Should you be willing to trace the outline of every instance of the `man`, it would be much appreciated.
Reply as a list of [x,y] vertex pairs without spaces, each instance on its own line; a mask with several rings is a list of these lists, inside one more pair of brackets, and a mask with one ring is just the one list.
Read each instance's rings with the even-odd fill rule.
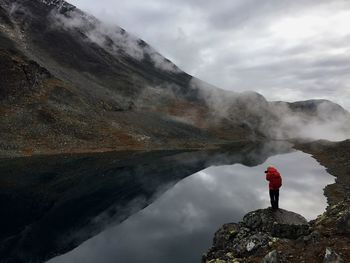
[[270,200],[272,208],[273,209],[275,210],[279,208],[278,201],[279,203],[279,189],[282,185],[282,178],[280,174],[277,170],[277,169],[272,166],[269,166],[265,172],[266,174],[266,180],[269,181],[269,188]]

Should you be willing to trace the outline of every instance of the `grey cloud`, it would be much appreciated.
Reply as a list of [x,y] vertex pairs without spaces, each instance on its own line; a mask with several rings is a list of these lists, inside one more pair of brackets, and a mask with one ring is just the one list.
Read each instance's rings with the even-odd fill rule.
[[[135,0],[123,1],[102,0],[98,2],[90,0],[72,0],[73,4],[87,10],[110,24],[117,24],[151,44],[154,48],[190,74],[222,88],[235,91],[258,90],[269,99],[300,100],[316,97],[329,98],[350,109],[350,99],[345,99],[343,95],[348,86],[348,78],[346,60],[350,34],[341,19],[345,32],[338,32],[338,25],[329,24],[329,32],[310,27],[313,34],[305,39],[293,38],[283,39],[270,28],[288,19],[297,19],[304,16],[319,16],[321,20],[350,11],[350,2],[345,0],[325,1],[308,0],[304,1],[270,0],[265,1],[253,0],[245,1],[241,0],[235,1],[224,0],[219,3],[215,1],[184,0],[168,1],[153,0],[141,3]],[[331,53],[340,48],[339,58]],[[275,93],[277,88],[288,92]],[[290,30],[292,34],[300,29],[283,29]],[[276,32],[288,36],[289,32]],[[326,86],[337,83],[336,87]],[[333,97],[327,97],[331,93]],[[315,94],[316,89],[319,93]]]
[[[301,13],[309,8],[313,8],[329,4],[329,1],[325,0],[318,1],[310,0],[304,0],[302,3],[297,1],[279,0],[268,0],[264,1],[254,0],[241,0],[239,1],[226,1],[220,2],[220,5],[215,5],[219,9],[213,12],[212,9],[206,10],[206,12],[210,13],[209,18],[210,23],[214,28],[227,29],[231,29],[235,27],[242,28],[244,29],[251,24],[257,26],[256,30],[263,28],[264,24],[271,22],[271,21],[285,17],[291,13]],[[337,0],[332,2],[332,5],[344,3],[347,4],[345,0]]]
[[117,57],[125,53],[137,60],[142,60],[147,55],[154,64],[154,66],[165,71],[175,72],[179,72],[179,69],[170,61],[163,57],[150,46],[142,46],[139,38],[136,37],[119,27],[106,24],[97,20],[93,16],[87,15],[79,11],[72,11],[68,14],[64,15],[58,12],[51,12],[51,18],[53,22],[53,27],[62,27],[66,29],[75,28],[80,28],[81,32],[84,33],[88,40],[96,44],[104,49],[108,52]]
[[[213,121],[221,122],[221,118],[234,123],[240,123],[243,118],[244,124],[255,129],[272,138],[279,139],[297,138],[322,139],[327,139],[333,141],[338,141],[347,139],[350,135],[350,130],[349,115],[340,108],[326,101],[319,101],[316,107],[317,112],[316,117],[312,118],[309,114],[292,110],[286,103],[270,104],[259,94],[252,92],[245,92],[241,94],[233,93],[227,94],[220,90],[214,89],[207,84],[197,79],[193,79],[191,85],[200,89],[202,98],[206,100],[207,104],[216,117]],[[314,83],[319,80],[312,80],[307,82],[308,86],[308,91],[312,95],[322,93],[332,97],[331,91],[327,86],[336,86],[327,79],[327,85]],[[276,79],[274,84],[275,92],[284,94],[289,91],[293,92],[293,88],[297,81],[292,79],[291,83],[286,83],[285,79]],[[279,87],[284,86],[283,90]]]

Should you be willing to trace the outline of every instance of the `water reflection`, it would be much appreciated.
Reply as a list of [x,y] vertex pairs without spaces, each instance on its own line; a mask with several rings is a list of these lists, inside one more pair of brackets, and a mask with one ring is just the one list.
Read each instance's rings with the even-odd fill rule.
[[[0,259],[5,262],[43,262],[57,255],[68,252],[112,224],[116,225],[154,201],[177,182],[212,165],[240,163],[249,166],[254,166],[262,163],[270,156],[291,151],[291,145],[283,142],[238,142],[230,145],[223,145],[221,149],[193,151],[117,152],[90,154],[51,156],[43,156],[9,159],[0,159],[0,205],[2,209],[0,236]],[[185,214],[189,213],[194,208],[189,207]],[[165,220],[158,224],[166,224]]]
[[84,243],[79,247],[66,255],[53,259],[50,263],[82,262],[86,263],[93,262],[115,263],[162,262],[200,262],[201,255],[211,244],[213,235],[219,226],[226,222],[239,221],[246,212],[256,209],[269,206],[268,186],[263,173],[267,165],[273,164],[279,169],[283,177],[283,185],[280,195],[280,207],[300,213],[309,219],[314,218],[323,211],[326,205],[326,200],[323,194],[323,188],[335,180],[310,155],[300,152],[293,152],[270,157],[264,164],[253,167],[248,167],[240,164],[217,166],[210,167],[182,180],[146,208],[131,217],[118,226],[109,229]]

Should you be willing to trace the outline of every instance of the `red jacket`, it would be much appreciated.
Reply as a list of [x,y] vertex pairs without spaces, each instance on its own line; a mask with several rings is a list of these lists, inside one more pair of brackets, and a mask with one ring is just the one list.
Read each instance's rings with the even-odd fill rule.
[[269,166],[266,172],[266,180],[269,181],[269,189],[274,190],[275,190],[279,189],[282,185],[282,178],[280,174],[277,170],[276,168]]

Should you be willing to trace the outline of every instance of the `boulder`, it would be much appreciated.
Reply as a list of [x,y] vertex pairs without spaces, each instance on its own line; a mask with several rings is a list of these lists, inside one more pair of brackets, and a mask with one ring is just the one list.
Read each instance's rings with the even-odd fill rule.
[[309,234],[309,225],[306,219],[300,215],[296,213],[282,209],[275,210],[269,209],[262,209],[251,212],[245,215],[243,219],[243,224],[247,227],[251,229],[256,231],[260,231],[270,233],[274,237],[293,239]]
[[241,223],[231,223],[223,225],[215,234],[213,245],[211,249],[203,257],[203,262],[212,262],[212,260],[222,260],[228,262],[232,262],[232,259],[243,258],[253,255],[265,255],[266,261],[264,262],[278,262],[276,261],[270,261],[278,257],[277,256],[276,252],[266,255],[266,253],[270,250],[272,245],[280,238],[291,239],[295,239],[309,234],[309,225],[306,219],[300,215],[283,209],[275,210],[269,209],[262,209],[251,212],[245,215]]

